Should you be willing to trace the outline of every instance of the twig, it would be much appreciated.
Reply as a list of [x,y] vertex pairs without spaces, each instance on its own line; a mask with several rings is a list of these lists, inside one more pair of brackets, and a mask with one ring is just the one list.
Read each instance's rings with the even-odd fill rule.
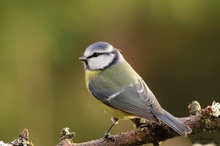
[[[165,124],[157,125],[148,124],[152,126],[148,126],[145,128],[140,128],[129,131],[131,132],[122,133],[115,135],[116,140],[114,141],[107,140],[102,138],[100,139],[90,141],[81,143],[73,143],[72,140],[75,134],[70,135],[72,136],[66,136],[69,138],[63,139],[61,140],[59,144],[56,145],[59,146],[101,146],[105,145],[110,146],[138,146],[144,144],[153,143],[154,145],[155,146],[159,146],[161,141],[165,141],[165,140],[179,136],[175,131],[166,125]],[[197,101],[193,101],[189,106],[190,112],[191,115],[189,117],[185,117],[179,118],[181,121],[191,128],[193,132],[190,134],[195,134],[203,132],[205,132],[220,131],[220,118],[219,114],[218,117],[213,117],[214,111],[214,106],[208,106],[204,109],[201,109],[201,107]],[[67,132],[65,128],[64,132],[65,130],[67,134],[71,134],[70,133],[68,128]],[[217,108],[220,113],[220,107],[219,109]],[[64,134],[65,136],[65,132],[61,134],[63,135]]]
[[[73,139],[76,133],[72,132],[71,133],[69,128],[63,128],[60,134],[60,142],[55,146],[104,146],[102,145],[109,146],[138,146],[144,144],[152,143],[155,146],[160,146],[161,142],[171,138],[179,136],[175,131],[163,123],[159,125],[150,123],[143,128],[140,128],[129,131],[131,132],[122,133],[115,135],[115,141],[107,140],[103,138],[86,142],[78,143],[73,143]],[[220,132],[220,103],[214,101],[211,106],[208,106],[205,108],[203,110],[197,101],[193,101],[188,107],[190,111],[190,116],[186,117],[179,118],[181,121],[192,129],[192,134],[197,134],[203,132],[211,132],[216,131]],[[18,135],[18,138],[9,143],[5,143],[2,141],[0,141],[0,146],[34,146],[34,145],[29,138],[29,134],[28,129],[24,129],[23,132]]]
[[29,138],[29,133],[28,129],[25,128],[22,133],[19,133],[18,138],[9,143],[5,143],[2,141],[0,141],[0,146],[34,146],[34,145]]

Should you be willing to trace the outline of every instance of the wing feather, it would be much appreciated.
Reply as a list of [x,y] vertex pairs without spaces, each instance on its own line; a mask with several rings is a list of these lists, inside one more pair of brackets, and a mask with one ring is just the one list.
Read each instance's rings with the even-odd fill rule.
[[103,91],[103,88],[99,90],[96,89],[98,88],[92,88],[92,86],[88,86],[91,92],[94,96],[105,104],[109,106],[123,111],[130,114],[149,120],[153,121],[158,122],[158,119],[152,114],[151,109],[152,108],[159,114],[163,114],[163,111],[155,96],[147,86],[144,81],[140,78],[135,84],[132,84],[125,87],[120,90],[114,91],[109,90]]
[[[188,126],[184,125],[181,121],[163,109],[162,108],[154,95],[143,80],[139,78],[131,82],[130,78],[124,82],[126,86],[121,85],[117,80],[111,80],[102,76],[99,77],[91,79],[89,85],[89,89],[95,98],[99,100],[109,107],[117,109],[124,112],[125,114],[120,118],[129,118],[130,116],[131,115],[146,119],[151,121],[158,122],[162,121],[168,125],[181,135],[186,136],[186,134],[191,132],[191,130]],[[132,83],[135,82],[134,84],[130,84],[128,83]],[[118,114],[114,114],[115,117]]]

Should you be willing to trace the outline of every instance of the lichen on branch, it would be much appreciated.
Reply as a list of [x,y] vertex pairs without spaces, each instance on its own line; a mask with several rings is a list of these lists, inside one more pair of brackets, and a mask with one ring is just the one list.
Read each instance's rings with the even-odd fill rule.
[[[144,123],[147,125],[144,127],[135,129],[128,132],[115,135],[115,141],[113,141],[101,138],[96,140],[92,140],[87,142],[77,143],[73,141],[75,134],[74,132],[70,132],[70,128],[66,127],[61,130],[60,137],[60,142],[55,146],[104,146],[102,145],[115,146],[119,145],[122,146],[135,146],[145,144],[152,143],[156,146],[156,145],[160,145],[161,141],[165,141],[165,140],[179,136],[173,129],[162,123],[160,125],[154,124],[150,123]],[[181,121],[192,129],[192,135],[194,135],[203,132],[211,132],[215,131],[220,132],[220,103],[213,100],[212,105],[208,105],[206,108],[202,109],[200,105],[197,101],[194,101],[188,106],[190,115],[187,117],[183,117],[179,118]],[[17,139],[13,140],[12,142],[6,143],[0,140],[0,146],[34,146],[34,145],[29,138],[29,134],[28,129],[25,128],[22,133],[19,134]]]
[[[151,143],[159,145],[161,141],[165,141],[165,140],[179,136],[175,131],[163,123],[159,125],[153,124],[149,122],[148,126],[144,128],[139,128],[129,131],[131,132],[122,133],[115,135],[116,140],[114,141],[107,140],[102,138],[100,139],[90,141],[81,143],[74,143],[71,139],[75,137],[75,133],[70,136],[69,135],[66,139],[62,139],[59,144],[56,145],[59,146],[103,146],[101,145],[116,146],[118,145],[123,146],[133,146]],[[195,101],[194,101],[188,106],[190,114],[188,117],[183,117],[179,118],[182,122],[191,128],[193,132],[190,134],[197,134],[203,132],[205,132],[220,131],[220,104],[217,102],[213,102],[211,106],[210,105],[203,109],[201,109],[199,102]],[[60,132],[64,135],[61,137],[64,137],[66,131],[67,136],[71,133],[67,128],[61,130],[65,132]]]

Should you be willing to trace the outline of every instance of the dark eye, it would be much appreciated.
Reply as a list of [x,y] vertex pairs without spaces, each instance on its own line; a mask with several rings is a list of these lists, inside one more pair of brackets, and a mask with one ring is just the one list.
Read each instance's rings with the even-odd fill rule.
[[94,53],[93,53],[92,57],[96,57],[100,55],[101,54],[96,52]]

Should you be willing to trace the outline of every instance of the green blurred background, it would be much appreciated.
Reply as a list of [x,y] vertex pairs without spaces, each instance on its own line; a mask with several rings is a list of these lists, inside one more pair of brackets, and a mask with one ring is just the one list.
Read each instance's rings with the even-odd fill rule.
[[[66,126],[76,132],[75,143],[100,138],[111,123],[109,116],[105,114],[101,108],[94,100],[85,88],[83,64],[77,59],[83,54],[86,47],[95,42],[100,40],[109,42],[114,46],[121,49],[126,59],[143,78],[157,97],[163,107],[176,116],[189,116],[187,105],[194,100],[198,100],[203,107],[215,100],[219,101],[220,92],[219,88],[220,78],[220,7],[220,1],[194,1],[188,0],[179,2],[175,0],[163,1],[136,1],[132,0],[108,1],[89,0],[85,1],[76,0],[52,1],[30,1],[21,0],[17,1],[0,1],[0,8],[0,122],[0,140],[6,141],[12,141],[23,128],[28,128],[30,132],[30,137],[36,146],[50,146],[58,143],[60,130]],[[131,121],[120,121],[118,125],[113,128],[112,134],[128,131],[133,128]],[[164,145],[190,145],[192,140],[185,138],[176,138],[168,141]]]

